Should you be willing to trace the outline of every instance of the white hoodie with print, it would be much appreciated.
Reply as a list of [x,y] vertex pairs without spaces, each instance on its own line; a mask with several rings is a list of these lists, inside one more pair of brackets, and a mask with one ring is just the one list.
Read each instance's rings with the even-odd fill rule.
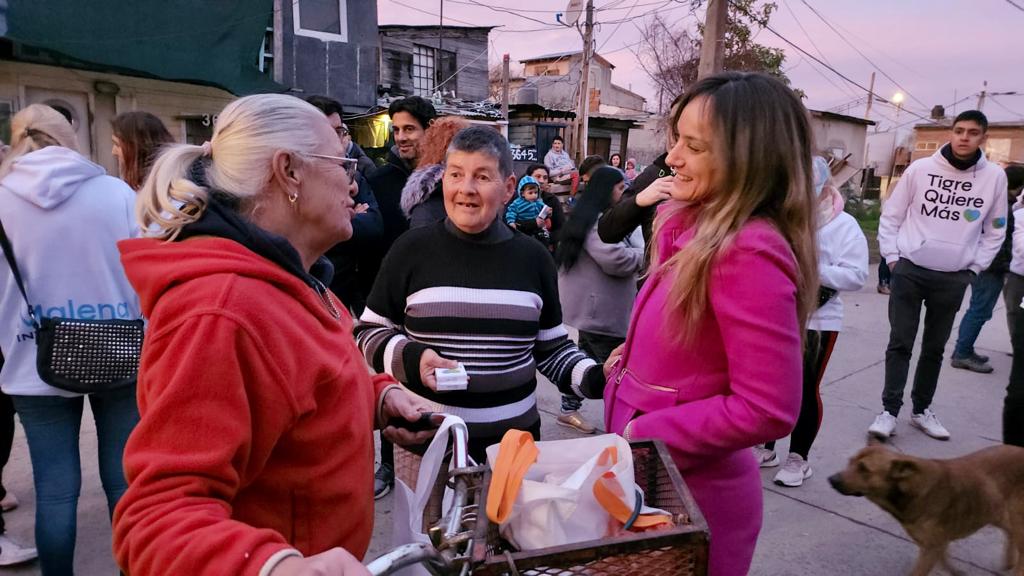
[[[0,217],[12,246],[28,295],[37,315],[87,319],[137,319],[141,317],[138,298],[124,274],[117,245],[118,241],[135,235],[138,229],[133,212],[135,194],[125,182],[107,175],[104,169],[70,149],[52,146],[25,155],[15,160],[10,171],[0,182]],[[36,344],[24,301],[5,258],[0,258],[0,346],[5,360],[0,375],[0,386],[5,394],[38,396],[47,395],[76,396],[71,393],[51,387],[41,381],[36,370]]]
[[890,264],[904,257],[919,266],[936,271],[953,272],[969,269],[978,274],[990,265],[1002,245],[1007,219],[1007,180],[1003,169],[987,161],[983,153],[975,166],[963,171],[953,168],[939,150],[930,157],[917,160],[909,166],[890,197],[884,204],[879,224],[878,239],[881,256]]

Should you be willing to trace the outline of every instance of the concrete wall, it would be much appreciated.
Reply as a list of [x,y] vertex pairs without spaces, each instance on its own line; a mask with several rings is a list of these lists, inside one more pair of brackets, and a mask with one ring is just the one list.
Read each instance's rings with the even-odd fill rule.
[[[990,126],[988,133],[988,140],[983,148],[988,159],[1001,164],[1011,163],[1024,163],[1024,124],[1016,126],[1005,127],[997,126]],[[951,133],[949,127],[916,127],[915,132],[915,139],[911,161],[932,155],[951,139]]]
[[[215,88],[125,76],[6,61],[0,61],[0,103],[9,103],[13,113],[30,104],[38,102],[55,102],[74,109],[75,125],[81,151],[115,175],[118,169],[111,154],[110,121],[117,113],[135,110],[147,111],[159,116],[177,141],[185,141],[186,122],[190,119],[192,126],[198,129],[205,122],[211,124],[207,129],[212,130],[212,121],[225,105],[235,98],[231,93]],[[104,94],[97,91],[96,81],[113,84],[119,90],[116,95]],[[2,135],[6,143],[10,137],[9,132]],[[9,130],[9,123],[5,123],[5,130]]]
[[341,102],[348,112],[362,112],[376,103],[380,59],[378,41],[377,0],[347,0],[347,42],[329,41],[295,34],[294,0],[275,0],[275,11],[280,28],[275,25],[275,33],[280,35],[280,63],[275,62],[275,80],[296,90],[300,96],[327,95]]
[[[556,109],[574,109],[576,105],[574,94],[582,72],[581,59],[578,55],[555,63],[533,64],[527,65],[525,70],[526,80],[538,86],[539,104]],[[645,110],[645,101],[642,97],[614,84],[612,80],[613,69],[597,60],[591,63],[589,89],[599,91],[600,103],[638,111]],[[557,69],[562,75],[554,75],[543,73],[548,70]]]
[[815,151],[819,153],[834,151],[833,155],[841,157],[852,154],[849,159],[849,164],[856,168],[863,167],[864,154],[867,132],[867,126],[862,124],[844,121],[815,115],[812,112],[811,123],[815,139]]

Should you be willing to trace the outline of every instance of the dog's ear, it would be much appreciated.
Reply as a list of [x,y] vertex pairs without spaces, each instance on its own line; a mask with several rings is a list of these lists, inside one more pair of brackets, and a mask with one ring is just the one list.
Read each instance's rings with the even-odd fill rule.
[[919,469],[917,463],[910,460],[900,459],[895,459],[891,462],[888,477],[892,480],[899,480],[907,478],[916,473]]

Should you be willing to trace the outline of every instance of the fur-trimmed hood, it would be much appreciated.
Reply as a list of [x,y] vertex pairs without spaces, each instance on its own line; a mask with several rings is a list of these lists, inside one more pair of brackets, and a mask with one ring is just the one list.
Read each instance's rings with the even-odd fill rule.
[[402,191],[400,203],[402,209],[407,218],[411,216],[412,209],[428,200],[437,188],[443,177],[444,169],[444,164],[433,164],[416,169],[409,177]]

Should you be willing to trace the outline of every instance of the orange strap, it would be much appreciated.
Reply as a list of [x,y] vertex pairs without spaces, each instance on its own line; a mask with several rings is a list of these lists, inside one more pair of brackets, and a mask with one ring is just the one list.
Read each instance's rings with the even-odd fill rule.
[[[617,480],[615,473],[610,470],[602,474],[595,482],[593,489],[594,496],[598,503],[614,518],[623,524],[627,529],[640,530],[645,530],[661,526],[672,526],[673,523],[670,516],[662,514],[637,514],[627,505],[621,485]],[[599,465],[605,465],[614,466],[618,460],[618,455],[615,446],[610,446],[603,451],[598,460]]]
[[487,516],[491,521],[499,524],[504,522],[510,515],[516,498],[527,471],[537,459],[539,452],[530,433],[514,429],[506,432],[501,441],[497,461],[493,466],[491,483],[488,492],[486,507]]

